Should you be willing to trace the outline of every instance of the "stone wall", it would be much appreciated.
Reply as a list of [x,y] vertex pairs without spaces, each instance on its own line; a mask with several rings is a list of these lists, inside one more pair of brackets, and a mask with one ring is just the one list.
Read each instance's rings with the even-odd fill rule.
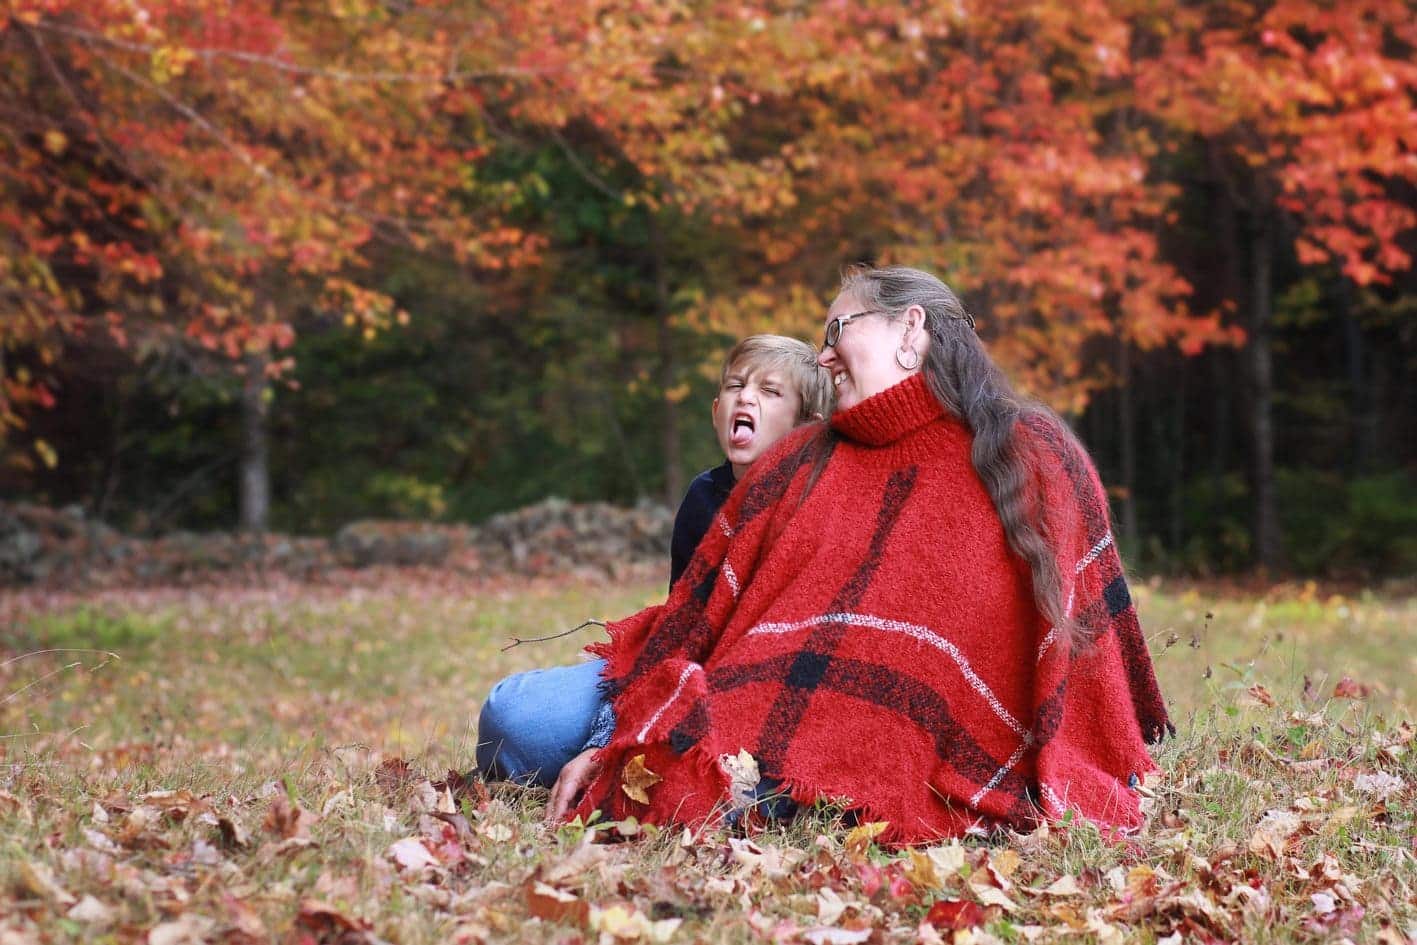
[[179,532],[148,539],[124,535],[73,507],[57,510],[33,505],[0,503],[0,586],[76,587],[180,584],[216,580],[235,580],[275,572],[308,579],[345,568],[390,567],[450,568],[469,574],[557,575],[614,575],[628,567],[667,561],[674,514],[668,508],[652,505],[623,508],[600,503],[576,504],[555,498],[497,516],[478,526],[398,521],[365,520],[348,524],[331,538]]

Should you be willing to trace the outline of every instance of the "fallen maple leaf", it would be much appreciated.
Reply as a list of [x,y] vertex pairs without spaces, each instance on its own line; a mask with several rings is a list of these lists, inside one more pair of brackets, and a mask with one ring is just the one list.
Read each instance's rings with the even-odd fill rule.
[[1249,687],[1246,691],[1248,695],[1252,699],[1254,703],[1271,708],[1276,705],[1276,701],[1268,689],[1262,685],[1257,684]]
[[574,894],[557,888],[544,882],[530,880],[523,886],[523,894],[529,913],[533,916],[544,920],[577,924],[586,924],[589,919],[589,906],[587,902]]
[[67,911],[66,917],[72,920],[100,927],[105,927],[112,924],[114,920],[114,912],[110,907],[91,895],[85,895],[72,907]]
[[987,911],[983,906],[971,901],[952,899],[943,899],[935,902],[926,914],[925,921],[937,929],[961,930],[981,926],[987,919]]
[[803,930],[799,935],[812,945],[855,945],[866,941],[871,937],[873,930],[869,928],[861,929],[848,929],[832,927],[819,927]]
[[310,829],[318,819],[314,814],[297,803],[292,804],[285,793],[278,793],[273,796],[263,823],[264,829],[284,839],[305,839],[309,837]]
[[653,921],[633,907],[617,904],[604,909],[591,907],[588,922],[589,927],[610,938],[628,941],[642,938],[654,943],[667,942],[682,923],[682,919],[674,918]]
[[223,896],[223,903],[225,907],[230,928],[223,936],[224,945],[260,945],[270,939],[267,930],[258,911],[249,903],[228,894]]
[[455,802],[468,801],[475,810],[484,810],[491,801],[490,794],[484,782],[475,774],[464,775],[450,768],[444,781],[433,782],[433,787],[440,793],[447,792]]
[[720,764],[730,779],[730,798],[733,809],[745,809],[753,806],[758,800],[756,793],[761,777],[757,760],[745,749],[740,749],[736,755],[726,753],[720,757]]
[[1044,895],[1057,896],[1066,896],[1081,895],[1083,891],[1072,874],[1065,874],[1048,886],[1038,892]]
[[161,923],[149,931],[147,939],[149,945],[201,945],[215,926],[215,922],[207,917],[188,912],[171,921]]
[[1373,689],[1371,685],[1359,682],[1346,675],[1334,686],[1333,698],[1339,698],[1357,700],[1365,699],[1372,693]]
[[350,917],[332,905],[318,900],[306,899],[301,901],[296,920],[296,926],[312,935],[316,941],[337,943],[341,945],[387,945],[371,933],[372,924],[368,919]]
[[554,884],[582,881],[586,878],[591,868],[604,861],[609,855],[603,845],[593,843],[591,835],[587,833],[585,840],[564,858],[546,867],[543,876],[546,882]]
[[70,906],[76,904],[77,899],[60,885],[46,864],[21,861],[19,868],[19,884],[26,892],[59,905]]
[[438,861],[418,837],[409,837],[400,840],[391,845],[387,852],[389,857],[395,861],[401,869],[409,871],[421,870],[425,867],[434,867],[438,865]]
[[639,754],[630,759],[623,769],[621,788],[628,797],[642,804],[649,805],[648,789],[663,779],[645,766],[645,754]]
[[249,830],[232,817],[222,815],[215,818],[215,823],[222,843],[229,848],[243,848],[251,844],[251,835]]
[[1251,852],[1267,855],[1278,860],[1283,854],[1289,840],[1299,829],[1302,823],[1299,815],[1289,811],[1270,810],[1265,812],[1249,842],[1249,848]]
[[844,844],[845,851],[848,858],[853,861],[864,859],[870,844],[888,828],[889,824],[886,820],[861,824],[848,831]]
[[386,796],[392,797],[396,796],[420,777],[405,759],[395,757],[386,759],[379,763],[374,773],[375,783]]

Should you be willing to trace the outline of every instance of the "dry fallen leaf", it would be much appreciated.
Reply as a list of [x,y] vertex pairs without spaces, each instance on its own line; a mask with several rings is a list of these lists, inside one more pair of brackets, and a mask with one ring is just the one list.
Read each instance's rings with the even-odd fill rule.
[[867,941],[871,936],[874,930],[870,928],[858,929],[848,929],[832,927],[818,927],[800,931],[800,937],[813,945],[856,945]]
[[751,807],[758,799],[755,794],[761,778],[757,760],[745,749],[740,749],[736,755],[726,753],[720,757],[720,764],[730,778],[730,798],[733,809],[745,809]]
[[529,913],[534,917],[549,921],[583,924],[589,922],[589,906],[587,902],[574,894],[539,881],[529,881],[524,887],[524,897]]
[[336,942],[340,945],[382,945],[382,941],[370,933],[373,924],[366,919],[350,917],[331,904],[313,899],[306,899],[301,901],[295,926],[313,935],[317,942]]
[[214,928],[215,922],[210,918],[194,913],[188,912],[181,915],[172,921],[164,922],[154,927],[148,934],[148,945],[200,945]]
[[20,886],[27,892],[37,897],[62,906],[71,906],[77,902],[76,898],[59,884],[49,867],[45,864],[21,861],[18,876]]
[[849,831],[844,842],[845,851],[849,860],[856,861],[863,859],[871,843],[888,828],[890,823],[883,821],[860,824]]
[[648,789],[662,780],[660,776],[645,767],[645,754],[639,754],[630,759],[623,769],[621,788],[628,797],[642,804],[649,805]]
[[1041,894],[1055,896],[1066,896],[1081,895],[1083,891],[1072,874],[1065,874],[1044,889],[1040,890]]
[[567,856],[551,864],[545,868],[543,875],[545,881],[552,884],[562,884],[583,881],[588,877],[592,868],[606,859],[609,855],[603,845],[593,843],[591,837],[588,833],[586,839]]
[[1246,692],[1249,699],[1244,701],[1248,701],[1250,704],[1273,708],[1277,703],[1268,689],[1262,685],[1257,684],[1249,687]]
[[91,895],[85,895],[71,908],[66,912],[66,917],[73,920],[96,926],[104,927],[112,924],[114,920],[114,913],[112,909],[101,901]]
[[925,916],[925,921],[937,929],[960,930],[973,928],[981,925],[987,920],[988,914],[986,909],[978,903],[965,900],[949,899],[941,899],[934,903]]
[[314,814],[297,803],[293,804],[283,791],[272,796],[270,805],[263,823],[265,829],[283,839],[308,838],[310,834],[310,829],[318,819]]
[[642,939],[652,943],[668,942],[683,920],[676,918],[653,921],[632,906],[616,904],[604,909],[591,907],[588,920],[590,928],[602,934],[602,942],[607,937],[612,940],[632,941]]
[[421,839],[416,837],[409,837],[397,841],[388,848],[387,855],[402,869],[408,871],[416,871],[428,867],[434,867],[438,866],[438,861],[423,843]]
[[1373,689],[1371,685],[1359,682],[1345,674],[1335,686],[1333,694],[1333,698],[1339,698],[1357,700],[1365,699],[1372,693]]
[[1302,821],[1299,815],[1290,811],[1270,810],[1265,812],[1249,842],[1249,850],[1254,853],[1262,854],[1278,859],[1282,856],[1289,840],[1300,828]]
[[820,925],[827,926],[835,925],[841,917],[847,906],[837,893],[829,887],[825,887],[817,891],[816,901],[818,921]]

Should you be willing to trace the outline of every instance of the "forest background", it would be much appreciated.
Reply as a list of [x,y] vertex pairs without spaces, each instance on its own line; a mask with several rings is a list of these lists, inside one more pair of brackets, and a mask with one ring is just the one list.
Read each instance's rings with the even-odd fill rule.
[[1401,0],[1222,2],[677,3],[441,0],[5,0],[0,26],[0,495],[84,509],[139,535],[181,528],[329,532],[353,518],[392,517],[470,521],[547,496],[676,503],[690,474],[719,460],[707,413],[723,351],[741,334],[769,329],[815,341],[843,264],[860,260],[927,267],[958,289],[1010,376],[1069,418],[1097,458],[1130,560],[1154,570],[1212,574],[1250,568],[1366,578],[1417,572],[1414,229],[1417,188],[1417,21]]

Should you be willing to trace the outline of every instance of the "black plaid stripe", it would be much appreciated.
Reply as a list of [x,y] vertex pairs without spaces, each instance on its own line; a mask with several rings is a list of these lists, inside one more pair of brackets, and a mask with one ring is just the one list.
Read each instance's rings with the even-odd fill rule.
[[[837,442],[835,437],[825,434],[809,438],[797,449],[784,456],[774,468],[753,483],[739,508],[738,527],[745,525],[767,509],[776,505],[786,492],[796,474],[801,467],[813,462],[828,462]],[[824,449],[827,455],[819,460],[819,455]]]
[[[1147,740],[1155,742],[1174,730],[1161,698],[1149,652],[1135,615],[1118,553],[1113,543],[1092,566],[1102,571],[1103,590],[1102,599],[1079,614],[1078,624],[1089,633],[1081,634],[1079,642],[1098,639],[1110,630],[1115,631],[1122,656],[1134,710]],[[1082,511],[1091,548],[1110,530],[1109,509],[1092,484],[1085,458],[1052,424],[1038,416],[1027,420],[1028,428],[1039,436],[1063,467],[1071,482],[1075,502]]]
[[[685,602],[667,616],[646,642],[630,671],[618,681],[617,691],[621,691],[673,654],[701,663],[707,659],[709,647],[717,636],[703,614],[720,572],[720,565],[695,554],[685,570],[692,590]],[[754,482],[740,509],[739,528],[779,501],[798,470],[805,464],[814,460],[820,450],[833,450],[836,442],[819,436],[808,439],[800,448],[782,457],[774,468]]]
[[1031,738],[1036,748],[1040,749],[1055,736],[1061,724],[1064,711],[1067,685],[1067,680],[1065,676],[1051,695],[1040,704],[1035,714],[1031,731]]
[[1067,439],[1064,432],[1050,419],[1041,415],[1031,415],[1019,421],[1044,443],[1067,475],[1075,505],[1082,512],[1088,545],[1092,547],[1110,531],[1110,513],[1105,504],[1100,501],[1089,475],[1090,465],[1074,444]]
[[[863,559],[829,606],[827,613],[840,613],[856,609],[869,586],[884,557],[885,545],[918,478],[918,467],[913,465],[891,474],[887,481],[869,547]],[[783,688],[766,716],[758,741],[761,762],[769,772],[778,770],[811,699],[812,689],[790,685]],[[846,627],[838,623],[819,623],[801,647],[801,657],[820,661],[815,670],[818,682],[828,670],[832,654],[847,631]]]
[[[929,684],[900,671],[874,663],[839,656],[827,657],[814,652],[779,655],[754,664],[717,668],[709,673],[708,682],[711,693],[722,693],[751,683],[782,683],[810,659],[816,682],[812,689],[786,685],[787,702],[804,704],[815,688],[849,696],[896,713],[932,737],[936,758],[979,787],[988,783],[1004,764],[981,746],[951,712],[948,703]],[[994,789],[1013,799],[1012,818],[1023,821],[1034,811],[1026,779],[1013,770],[1004,775]],[[780,768],[770,764],[760,745],[759,758],[766,773],[780,775]]]

